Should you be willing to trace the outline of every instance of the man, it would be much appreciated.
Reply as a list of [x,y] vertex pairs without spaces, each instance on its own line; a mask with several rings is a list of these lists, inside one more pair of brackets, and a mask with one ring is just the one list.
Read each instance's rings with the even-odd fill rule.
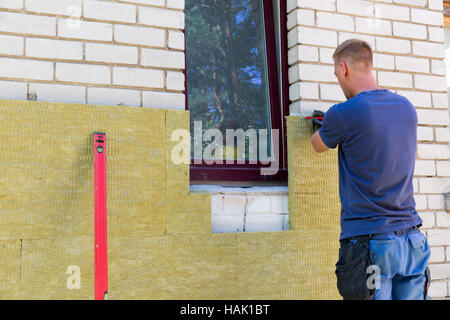
[[333,54],[335,66],[335,75],[348,101],[331,106],[321,121],[314,120],[318,129],[311,138],[312,146],[316,152],[323,152],[338,145],[339,165],[339,188],[341,204],[341,226],[339,260],[336,265],[337,286],[344,299],[428,299],[429,272],[427,266],[430,252],[426,239],[419,229],[422,221],[415,209],[412,180],[414,171],[417,136],[417,115],[414,107],[406,98],[384,89],[379,89],[373,74],[373,54],[369,43],[356,39],[351,39],[342,43]]

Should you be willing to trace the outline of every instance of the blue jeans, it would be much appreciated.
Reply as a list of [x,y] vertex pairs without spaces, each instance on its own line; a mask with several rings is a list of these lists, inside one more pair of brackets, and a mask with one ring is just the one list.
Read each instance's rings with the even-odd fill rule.
[[375,300],[418,300],[429,299],[427,295],[427,285],[429,281],[429,272],[427,277],[427,265],[430,255],[430,250],[426,239],[419,229],[412,228],[385,234],[372,235],[369,244],[369,251],[374,254],[374,265],[379,267],[380,274],[379,281],[376,287],[375,294]]

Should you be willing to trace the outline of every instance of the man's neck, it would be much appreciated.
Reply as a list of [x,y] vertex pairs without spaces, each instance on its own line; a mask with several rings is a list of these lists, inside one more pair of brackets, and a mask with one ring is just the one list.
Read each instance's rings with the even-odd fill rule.
[[362,92],[369,91],[378,90],[379,88],[375,80],[372,75],[373,74],[368,75],[370,76],[362,77],[356,81],[355,89],[353,91],[353,96],[355,96]]

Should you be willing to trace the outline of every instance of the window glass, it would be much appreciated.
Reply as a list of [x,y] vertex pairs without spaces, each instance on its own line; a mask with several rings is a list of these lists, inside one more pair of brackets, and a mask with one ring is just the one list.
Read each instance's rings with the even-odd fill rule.
[[[185,10],[186,28],[186,44],[188,107],[190,111],[192,144],[191,143],[192,158],[197,160],[199,153],[195,153],[195,132],[200,133],[196,136],[201,138],[207,129],[218,129],[222,134],[222,144],[226,144],[226,129],[241,129],[245,131],[252,129],[257,135],[261,135],[261,129],[267,130],[267,138],[263,139],[258,148],[269,149],[266,154],[270,156],[270,131],[271,127],[269,89],[267,70],[266,47],[264,27],[263,0],[186,0]],[[225,160],[231,153],[234,159],[241,158],[253,160],[260,152],[249,153],[248,146],[251,139],[247,135],[245,153],[238,155],[236,148],[232,153],[226,152],[225,147],[222,155]],[[212,141],[201,141],[203,151]],[[214,153],[213,158],[222,157]]]

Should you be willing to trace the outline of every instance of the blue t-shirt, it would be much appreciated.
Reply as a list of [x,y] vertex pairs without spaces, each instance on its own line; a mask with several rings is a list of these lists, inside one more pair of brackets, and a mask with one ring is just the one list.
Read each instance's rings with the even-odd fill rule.
[[319,134],[324,143],[330,148],[335,148],[338,144],[339,168],[339,188],[341,204],[341,232],[340,239],[361,235],[390,232],[419,225],[422,221],[416,211],[412,179],[414,174],[418,120],[415,108],[406,98],[384,89],[362,92],[345,102],[332,106],[326,113]]

